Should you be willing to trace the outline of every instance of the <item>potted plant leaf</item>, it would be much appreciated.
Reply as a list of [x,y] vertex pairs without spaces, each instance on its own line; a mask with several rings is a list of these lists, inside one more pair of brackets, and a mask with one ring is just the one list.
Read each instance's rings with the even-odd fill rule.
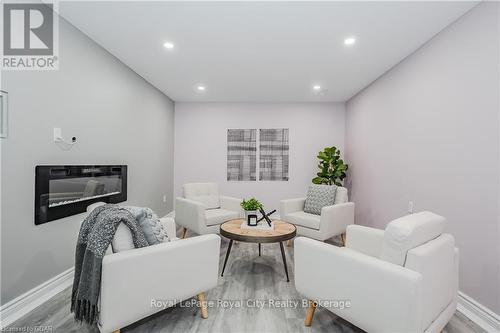
[[340,157],[340,151],[335,147],[328,147],[323,150],[319,152],[317,157],[319,160],[318,166],[320,170],[317,174],[317,177],[311,180],[315,184],[321,184],[342,186],[343,181],[347,174],[348,166]]
[[247,200],[245,199],[241,202],[241,206],[245,212],[245,219],[248,220],[248,215],[257,215],[258,210],[264,206],[257,200],[258,199],[252,198]]

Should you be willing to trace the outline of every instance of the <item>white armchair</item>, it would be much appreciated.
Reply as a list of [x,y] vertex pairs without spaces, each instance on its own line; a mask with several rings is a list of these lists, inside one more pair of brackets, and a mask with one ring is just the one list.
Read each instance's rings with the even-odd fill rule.
[[[458,283],[458,251],[455,247],[453,236],[444,233],[446,219],[429,211],[403,217],[389,223],[385,231],[354,225],[348,226],[346,247],[338,247],[302,237],[295,241],[295,282],[298,292],[311,300],[306,316],[305,325],[310,327],[316,305],[327,306],[330,311],[368,332],[440,332],[451,318],[456,310]],[[331,301],[344,301],[344,303],[336,303]]]
[[[200,303],[202,317],[207,319],[208,315],[204,292],[217,286],[218,275],[220,244],[220,237],[216,235],[207,235],[181,240],[175,237],[175,224],[172,218],[161,218],[161,222],[166,227],[167,233],[171,241],[138,249],[134,248],[113,253],[110,246],[102,262],[101,287],[99,305],[100,315],[98,328],[102,332],[118,332],[124,327],[164,309],[197,295]],[[119,245],[133,247],[131,232],[121,223],[113,241],[113,248]],[[91,211],[97,205],[92,205],[86,210]]]
[[192,183],[183,185],[184,198],[176,197],[175,208],[175,223],[183,227],[183,238],[185,238],[187,230],[191,230],[197,234],[210,234],[219,232],[219,225],[229,220],[242,217],[243,212],[240,206],[241,199],[219,195],[218,186],[214,183]]
[[343,242],[347,226],[354,223],[354,203],[348,201],[348,193],[346,188],[342,187],[337,187],[335,198],[334,205],[322,207],[321,215],[317,215],[304,212],[304,207],[306,198],[302,198],[283,200],[280,203],[280,215],[282,220],[294,224],[297,229],[297,235],[304,236],[322,241],[341,234]]

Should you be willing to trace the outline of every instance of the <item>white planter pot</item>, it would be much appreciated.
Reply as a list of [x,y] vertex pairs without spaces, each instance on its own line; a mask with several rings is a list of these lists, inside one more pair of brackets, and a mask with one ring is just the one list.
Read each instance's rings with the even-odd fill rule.
[[251,215],[257,215],[257,210],[245,210],[245,220],[248,221],[248,216]]

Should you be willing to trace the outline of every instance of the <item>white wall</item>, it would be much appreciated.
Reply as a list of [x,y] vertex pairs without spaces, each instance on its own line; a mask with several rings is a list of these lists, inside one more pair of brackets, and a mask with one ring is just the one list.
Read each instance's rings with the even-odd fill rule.
[[[1,256],[2,271],[1,300],[2,304],[55,276],[74,265],[74,250],[82,216],[73,216],[38,226],[34,226],[34,186],[35,166],[41,164],[128,164],[128,199],[129,204],[149,206],[159,214],[164,214],[172,208],[173,174],[174,105],[172,101],[111,55],[62,19],[60,25],[60,71],[42,71],[2,72],[2,89],[9,91],[9,137],[1,140],[2,211]],[[65,138],[78,137],[78,142],[71,151],[62,151],[53,142],[53,127],[62,127]],[[163,194],[167,194],[167,203],[163,203]]]
[[347,103],[346,152],[349,165],[353,200],[356,204],[356,223],[384,228],[389,221],[406,213],[409,200],[413,200],[417,211],[431,210],[448,218],[448,232],[454,235],[460,251],[460,290],[500,314],[499,197],[499,30],[497,3],[482,3],[446,29],[409,57]]
[[[317,171],[317,152],[325,147],[334,145],[343,150],[344,144],[345,108],[343,103],[175,103],[175,196],[182,196],[182,184],[190,182],[218,182],[222,194],[244,198],[255,196],[262,201],[267,210],[278,209],[280,199],[305,196],[309,184]],[[226,172],[227,128],[289,128],[290,158],[289,181],[281,182],[276,181],[228,182]]]

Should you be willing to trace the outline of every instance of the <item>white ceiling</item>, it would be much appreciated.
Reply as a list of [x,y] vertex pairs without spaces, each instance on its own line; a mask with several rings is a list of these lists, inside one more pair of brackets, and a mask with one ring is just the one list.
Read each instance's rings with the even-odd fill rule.
[[[59,10],[61,15],[175,101],[346,101],[390,68],[414,51],[441,30],[474,6],[475,2],[140,2],[61,2]],[[356,36],[356,45],[347,48],[342,41],[349,36]],[[311,89],[314,84],[320,84],[326,91],[317,94]],[[174,42],[175,48],[169,51],[162,46],[167,41]],[[206,92],[199,92],[196,88],[200,83],[206,86]]]

